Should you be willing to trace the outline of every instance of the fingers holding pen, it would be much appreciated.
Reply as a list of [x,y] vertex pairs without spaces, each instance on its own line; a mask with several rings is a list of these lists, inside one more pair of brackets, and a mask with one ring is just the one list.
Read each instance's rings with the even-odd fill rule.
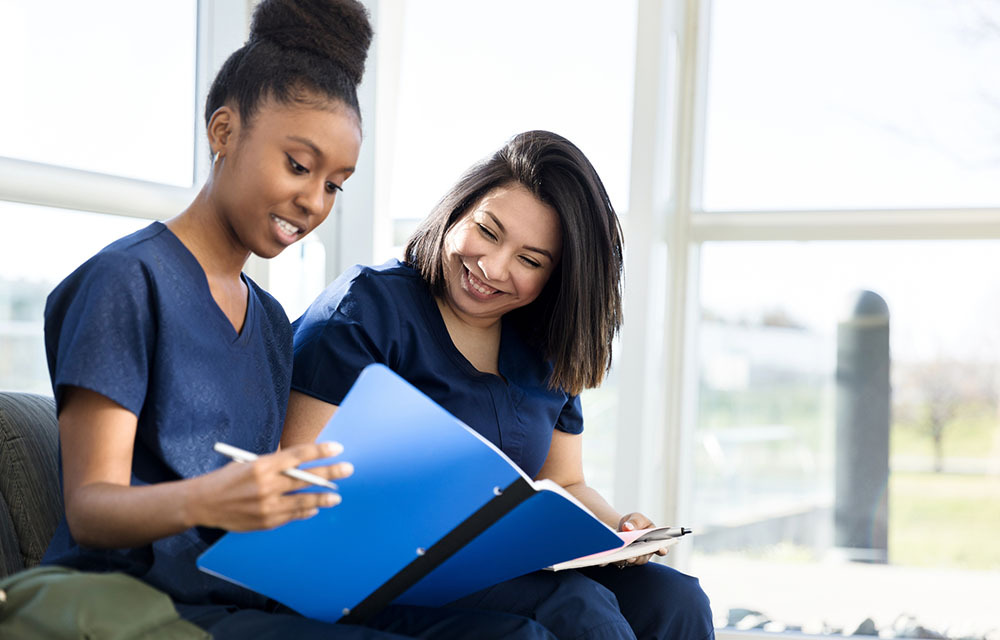
[[334,457],[344,449],[337,443],[320,443],[299,445],[241,463],[233,462],[215,471],[200,477],[201,488],[196,493],[192,510],[195,524],[217,527],[235,531],[274,528],[292,520],[313,517],[322,508],[333,507],[341,502],[340,495],[328,489],[309,491],[297,491],[326,481],[344,478],[353,473],[353,466],[347,462],[320,465],[307,469],[313,481],[288,475],[289,470],[297,470],[300,464]]
[[[298,469],[302,464],[339,456],[343,451],[343,446],[335,442],[325,442],[317,444],[303,444],[287,448],[269,456],[263,456],[261,460],[268,459],[268,471],[285,474],[286,470]],[[343,461],[330,464],[323,464],[301,469],[311,475],[320,477],[325,480],[335,480],[348,477],[353,474],[354,468],[350,462]],[[292,483],[292,490],[308,487],[310,483],[299,478],[291,477]]]

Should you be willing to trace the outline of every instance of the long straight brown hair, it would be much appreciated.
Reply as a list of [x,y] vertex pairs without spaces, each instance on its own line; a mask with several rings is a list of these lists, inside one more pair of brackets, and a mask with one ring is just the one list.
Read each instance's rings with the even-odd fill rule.
[[558,213],[562,231],[562,257],[542,292],[534,302],[508,313],[503,320],[512,322],[554,367],[548,385],[574,395],[600,384],[612,364],[612,344],[622,322],[621,279],[623,260],[621,227],[601,180],[586,156],[571,141],[549,131],[529,131],[515,136],[496,153],[468,170],[409,238],[405,251],[405,261],[420,272],[434,296],[443,296],[445,288],[442,259],[444,240],[447,231],[493,189],[518,183]]

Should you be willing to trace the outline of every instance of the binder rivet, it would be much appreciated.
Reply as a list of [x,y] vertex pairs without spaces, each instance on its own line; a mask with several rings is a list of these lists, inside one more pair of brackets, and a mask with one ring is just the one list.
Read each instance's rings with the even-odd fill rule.
[[503,491],[500,487],[496,486],[493,489],[493,491],[494,495],[498,496],[502,495]]
[[342,609],[342,615],[346,616],[350,614],[350,609],[345,607],[345,608]]
[[423,556],[425,553],[425,549],[420,547],[419,546],[416,550],[417,555],[419,556]]

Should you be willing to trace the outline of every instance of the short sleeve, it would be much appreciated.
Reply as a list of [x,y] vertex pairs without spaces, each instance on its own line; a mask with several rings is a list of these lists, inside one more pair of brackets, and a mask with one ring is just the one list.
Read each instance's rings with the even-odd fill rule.
[[332,404],[339,405],[363,369],[370,364],[379,363],[392,367],[398,336],[397,310],[391,292],[382,290],[375,279],[361,273],[347,283],[334,282],[293,325],[294,333],[294,359],[292,377],[292,389]]
[[385,363],[382,354],[362,325],[338,312],[334,312],[324,324],[312,331],[303,332],[301,326],[296,328],[292,380],[292,389],[317,398],[330,404],[339,405],[362,370],[371,363]]
[[566,433],[573,434],[580,434],[583,430],[583,420],[581,403],[578,395],[568,397],[556,424],[556,428]]
[[61,411],[63,391],[69,386],[86,388],[105,396],[138,416],[142,409],[148,386],[149,368],[155,341],[155,320],[152,309],[150,280],[143,264],[137,258],[117,253],[101,253],[88,261],[59,285],[48,298],[45,311],[45,342],[50,375],[57,406]]

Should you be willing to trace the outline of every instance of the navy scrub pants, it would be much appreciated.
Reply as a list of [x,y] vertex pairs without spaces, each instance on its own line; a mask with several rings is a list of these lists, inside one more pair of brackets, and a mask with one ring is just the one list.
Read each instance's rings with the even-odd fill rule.
[[463,639],[502,640],[557,640],[555,636],[538,623],[527,618],[502,612],[467,610],[455,608],[433,608],[406,606],[389,606],[363,626],[325,623],[302,616],[283,608],[285,612],[271,612],[254,609],[239,609],[217,605],[190,605],[175,603],[176,608],[182,617],[208,631],[218,640],[242,640],[249,638],[268,640],[328,640],[404,640],[408,638],[455,640]]
[[664,565],[651,562],[643,565],[620,568],[612,566],[555,572],[540,571],[504,582],[456,601],[453,606],[511,613],[534,619],[562,640],[703,640],[715,638],[710,602],[696,579]]

